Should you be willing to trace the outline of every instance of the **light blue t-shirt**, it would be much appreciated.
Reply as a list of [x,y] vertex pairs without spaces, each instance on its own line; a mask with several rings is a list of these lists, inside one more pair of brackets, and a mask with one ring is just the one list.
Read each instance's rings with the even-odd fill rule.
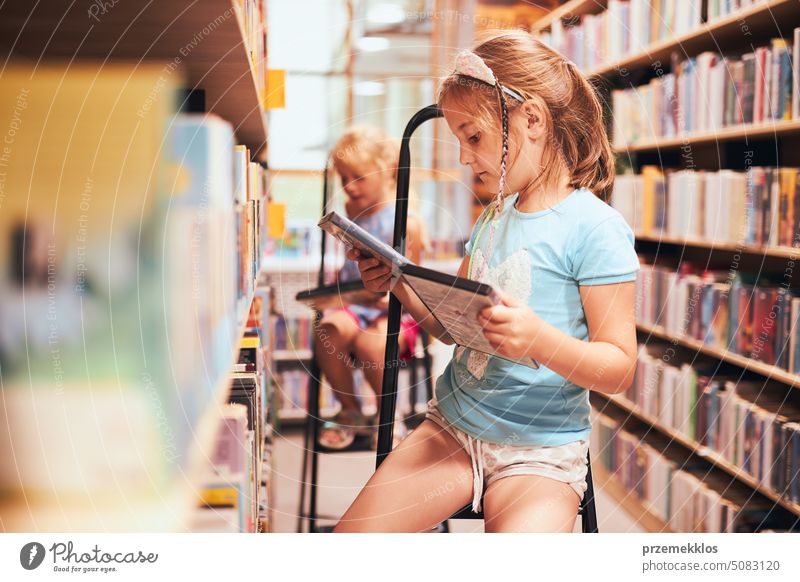
[[[621,215],[587,189],[577,189],[551,208],[533,213],[522,213],[515,208],[517,194],[506,198],[495,229],[493,250],[486,264],[490,225],[484,228],[475,249],[475,239],[483,218],[479,219],[466,246],[467,254],[471,255],[473,276],[482,272],[481,281],[499,288],[530,306],[537,315],[566,334],[588,342],[588,330],[578,286],[634,281],[639,264],[634,248],[633,233]],[[560,445],[587,439],[591,430],[589,391],[574,384],[542,365],[538,370],[457,346],[451,361],[437,381],[435,392],[441,414],[452,424],[474,437],[490,442],[520,445]]]

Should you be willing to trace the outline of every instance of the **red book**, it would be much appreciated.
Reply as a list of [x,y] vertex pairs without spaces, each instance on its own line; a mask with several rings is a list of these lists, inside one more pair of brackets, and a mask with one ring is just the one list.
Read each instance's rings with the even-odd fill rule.
[[753,323],[752,316],[753,288],[748,285],[743,285],[737,289],[738,296],[737,303],[736,325],[738,330],[736,334],[735,347],[738,354],[745,356],[749,356],[752,348],[752,329]]
[[752,347],[751,358],[770,364],[775,364],[775,347],[777,332],[776,304],[778,297],[778,291],[774,288],[757,288],[754,295],[752,339]]

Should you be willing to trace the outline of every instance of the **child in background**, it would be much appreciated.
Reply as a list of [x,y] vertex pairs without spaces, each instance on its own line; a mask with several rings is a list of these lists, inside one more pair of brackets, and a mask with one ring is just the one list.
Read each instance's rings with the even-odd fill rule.
[[[320,434],[320,443],[327,448],[340,449],[350,446],[358,435],[374,437],[375,431],[363,414],[354,392],[352,354],[374,392],[379,396],[382,385],[388,309],[388,293],[373,305],[353,305],[326,313],[315,331],[315,352],[319,365],[341,405],[341,410],[333,420],[323,424]],[[362,126],[350,129],[339,139],[332,152],[333,163],[347,197],[345,208],[348,218],[388,244],[393,243],[396,180],[399,146],[379,128]],[[414,349],[418,332],[417,323],[408,315],[403,315],[399,339],[400,358],[407,357]],[[414,263],[420,260],[420,225],[411,215],[408,220],[407,255]],[[356,262],[347,260],[337,278],[342,283],[360,279]]]
[[[476,512],[483,506],[486,532],[571,532],[586,485],[588,441],[591,432],[589,390],[611,394],[625,391],[633,380],[637,347],[634,318],[634,284],[638,264],[631,231],[620,214],[598,197],[612,189],[615,164],[604,126],[602,105],[594,89],[574,64],[523,31],[492,33],[473,50],[458,54],[455,72],[444,80],[438,99],[448,125],[460,142],[460,159],[497,195],[473,228],[458,275],[486,282],[501,290],[502,304],[483,310],[478,319],[497,354],[516,359],[528,356],[541,363],[539,370],[458,346],[438,383],[425,421],[387,457],[337,525],[336,531],[421,531],[430,529],[469,503]],[[387,291],[393,283],[388,269],[351,249],[347,256],[356,260],[367,289]],[[448,342],[443,330],[428,314],[421,302],[398,285],[391,288],[403,305],[430,334]]]

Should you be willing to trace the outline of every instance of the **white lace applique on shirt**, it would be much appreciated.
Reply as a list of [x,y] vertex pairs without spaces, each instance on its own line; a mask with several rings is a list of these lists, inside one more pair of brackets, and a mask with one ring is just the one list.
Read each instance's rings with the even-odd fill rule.
[[[495,268],[489,267],[481,249],[475,249],[473,256],[473,261],[476,273],[483,273],[480,281],[498,288],[527,306],[532,292],[532,259],[526,249],[519,249],[505,259]],[[473,350],[469,350],[466,367],[475,379],[483,379],[489,359],[489,355]],[[462,355],[457,352],[457,356]]]

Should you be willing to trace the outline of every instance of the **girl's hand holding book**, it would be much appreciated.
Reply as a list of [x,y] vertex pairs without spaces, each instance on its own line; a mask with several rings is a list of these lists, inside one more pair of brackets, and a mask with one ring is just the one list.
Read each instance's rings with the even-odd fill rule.
[[349,259],[357,262],[363,283],[366,289],[376,292],[389,292],[393,286],[392,275],[391,269],[374,258],[363,255],[356,249],[352,248],[347,251],[346,256]]
[[512,359],[521,359],[527,357],[539,360],[533,352],[539,329],[543,321],[531,308],[507,294],[503,293],[496,289],[502,298],[502,303],[482,310],[478,316],[478,321],[486,338],[499,355]]

